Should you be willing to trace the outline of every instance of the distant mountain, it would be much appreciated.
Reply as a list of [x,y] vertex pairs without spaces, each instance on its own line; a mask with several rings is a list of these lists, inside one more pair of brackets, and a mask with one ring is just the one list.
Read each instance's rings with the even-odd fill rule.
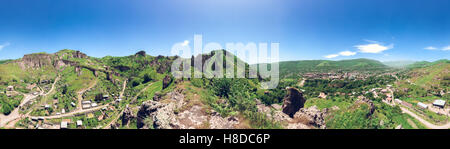
[[407,68],[419,68],[428,67],[436,64],[443,63],[450,63],[450,60],[444,59],[443,59],[436,61],[432,62],[424,61],[420,61],[413,63],[409,65],[407,65]]
[[370,71],[385,70],[390,68],[382,63],[378,61],[369,59],[365,59],[361,58],[361,59],[342,60],[338,61],[324,60],[309,60],[293,61],[289,61],[279,62],[280,74],[283,77],[294,77],[301,73],[316,72],[321,72],[325,73],[329,72],[350,71]]
[[404,68],[408,66],[409,65],[416,63],[416,61],[406,60],[402,60],[404,61],[391,61],[381,62],[384,64],[390,67],[397,68]]
[[[408,64],[406,74],[409,77],[401,81],[399,81],[398,86],[404,88],[408,88],[412,90],[419,90],[416,92],[423,92],[427,90],[434,90],[430,92],[439,93],[443,89],[450,90],[450,72],[449,74],[450,66],[450,60],[444,60],[440,60],[432,62],[423,61],[414,63],[414,64],[409,65]],[[417,89],[416,85],[422,88]],[[426,93],[422,93],[420,96],[424,95]],[[412,94],[418,96],[417,94]]]

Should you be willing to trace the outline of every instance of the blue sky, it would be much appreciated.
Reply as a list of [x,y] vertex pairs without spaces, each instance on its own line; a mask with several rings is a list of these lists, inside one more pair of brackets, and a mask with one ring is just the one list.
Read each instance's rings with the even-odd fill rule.
[[203,34],[203,43],[212,42],[218,42],[224,45],[228,42],[280,42],[280,60],[330,59],[334,60],[360,58],[369,58],[383,61],[400,60],[423,60],[432,61],[450,57],[450,1],[446,0],[313,0],[199,0],[66,0],[1,0],[0,5],[0,59],[12,59],[19,58],[28,53],[41,52],[53,53],[62,49],[75,49],[96,57],[102,57],[107,55],[118,56],[130,55],[140,50],[144,50],[153,55],[171,55],[170,50],[174,43],[187,41],[192,42],[194,34]]

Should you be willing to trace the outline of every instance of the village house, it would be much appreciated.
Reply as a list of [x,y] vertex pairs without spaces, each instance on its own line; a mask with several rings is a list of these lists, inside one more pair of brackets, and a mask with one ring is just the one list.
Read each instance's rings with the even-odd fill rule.
[[83,104],[82,107],[84,109],[90,108],[92,106],[89,104]]
[[14,91],[14,86],[9,86],[5,89],[8,91]]
[[91,101],[87,100],[88,101],[82,101],[82,104],[91,104]]
[[446,101],[441,99],[438,99],[434,101],[433,104],[435,106],[440,108],[444,108],[445,107]]
[[82,125],[82,120],[77,120],[76,125],[77,123],[77,127],[81,127]]
[[417,106],[418,104],[418,108],[419,107],[423,109],[428,109],[428,105],[425,104],[421,102],[418,102]]
[[60,125],[60,129],[67,129],[68,127],[68,123],[64,121],[62,121]]

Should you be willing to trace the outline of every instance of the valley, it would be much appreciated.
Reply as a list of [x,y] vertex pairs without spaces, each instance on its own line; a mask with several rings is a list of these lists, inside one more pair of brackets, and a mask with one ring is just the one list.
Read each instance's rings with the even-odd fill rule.
[[[4,61],[0,63],[0,128],[16,129],[247,129],[251,128],[262,129],[433,129],[449,129],[449,108],[446,104],[450,97],[450,60],[442,60],[431,62],[406,62],[400,66],[391,63],[392,67],[375,60],[363,59],[343,60],[339,61],[315,60],[280,62],[280,82],[275,89],[263,89],[259,86],[264,79],[260,78],[186,78],[176,79],[170,72],[172,64],[178,56],[151,56],[142,51],[130,56],[120,57],[105,56],[101,58],[91,57],[79,51],[65,49],[52,54],[42,53],[29,54],[20,59]],[[203,55],[208,58],[214,55],[214,51]],[[195,66],[191,65],[192,71],[199,71]],[[251,65],[246,64],[245,73]],[[234,55],[232,60],[240,61]],[[191,61],[197,60],[193,55]]]

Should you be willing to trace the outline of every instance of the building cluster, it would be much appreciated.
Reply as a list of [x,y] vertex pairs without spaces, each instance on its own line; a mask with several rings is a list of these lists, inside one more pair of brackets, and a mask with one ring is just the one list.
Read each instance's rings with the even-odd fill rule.
[[342,79],[365,79],[371,76],[372,75],[364,73],[356,72],[346,72],[344,73],[306,73],[302,75],[304,78],[311,79],[337,79],[335,80]]

